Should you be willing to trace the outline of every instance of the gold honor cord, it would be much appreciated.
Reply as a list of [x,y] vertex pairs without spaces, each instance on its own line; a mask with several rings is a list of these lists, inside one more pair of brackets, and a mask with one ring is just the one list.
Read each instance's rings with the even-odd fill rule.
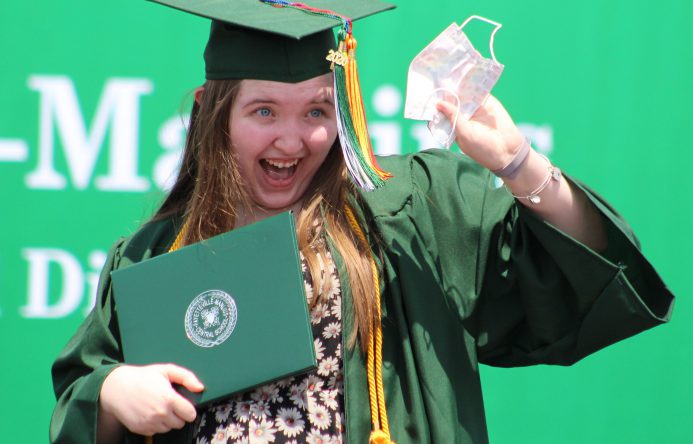
[[[372,429],[369,439],[369,444],[396,444],[390,438],[382,376],[382,336],[380,294],[380,289],[377,266],[372,256],[369,256],[372,272],[376,306],[377,319],[373,326],[373,330],[369,344],[367,360],[367,373],[371,415]],[[346,203],[344,209],[350,224],[363,244],[368,245],[365,235],[350,207]]]
[[[372,271],[377,317],[369,344],[367,360],[367,374],[371,415],[372,429],[369,439],[369,444],[395,444],[390,437],[382,375],[382,339],[380,293],[380,287],[377,267],[372,256],[368,256]],[[349,206],[345,204],[344,209],[350,224],[363,244],[368,245],[367,240],[363,231]],[[181,248],[187,225],[186,223],[178,234],[169,250],[171,252]],[[144,444],[153,444],[153,437],[147,436]]]
[[187,226],[187,221],[183,226],[180,231],[177,235],[173,243],[169,249],[168,251],[169,253],[177,250],[182,247],[183,239],[186,232]]

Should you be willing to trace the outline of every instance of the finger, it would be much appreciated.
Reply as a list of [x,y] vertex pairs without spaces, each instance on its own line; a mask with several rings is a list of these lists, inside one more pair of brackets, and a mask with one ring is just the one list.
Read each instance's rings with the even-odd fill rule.
[[161,421],[151,426],[150,432],[146,435],[151,436],[158,434],[164,434],[171,431],[174,428],[169,425],[169,419],[162,419]]
[[451,122],[453,122],[457,114],[457,110],[456,106],[446,101],[439,101],[436,105],[436,109],[440,112],[444,114],[447,119]]
[[436,105],[437,110],[443,114],[451,123],[454,123],[455,135],[458,145],[463,145],[467,143],[473,133],[471,130],[470,123],[461,116],[456,105],[446,101],[439,101]]
[[172,404],[172,412],[176,417],[182,421],[187,422],[192,422],[196,419],[197,413],[195,407],[186,399],[180,395],[176,394],[175,398]]
[[193,422],[191,421],[186,421],[176,415],[174,410],[171,415],[167,416],[164,421],[164,425],[169,429],[167,430],[176,429],[180,429],[184,427],[187,422]]
[[163,373],[166,375],[170,382],[179,384],[192,392],[200,392],[204,390],[204,386],[192,371],[173,364],[167,364],[163,366]]
[[[154,409],[149,417],[139,418],[144,423],[138,428],[148,434],[157,434],[169,432],[172,429],[180,429],[185,426],[185,423],[194,421],[196,417],[196,413],[195,409],[188,401],[181,397],[178,393],[171,391],[162,401],[162,405]],[[142,433],[135,429],[131,429],[137,433]],[[181,415],[188,415],[185,418]],[[190,411],[192,409],[192,416]],[[184,412],[182,414],[178,411]]]
[[168,432],[172,429],[167,426],[165,419],[161,417],[161,419],[154,421],[147,421],[132,427],[128,427],[129,431],[135,434],[145,436],[152,436],[156,434],[160,434]]

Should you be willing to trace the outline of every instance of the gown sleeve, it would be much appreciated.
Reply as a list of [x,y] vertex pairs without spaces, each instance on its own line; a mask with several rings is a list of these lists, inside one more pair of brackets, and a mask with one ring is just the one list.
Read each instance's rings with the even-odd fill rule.
[[607,251],[596,252],[537,217],[531,211],[515,201],[505,187],[494,187],[494,176],[458,154],[437,150],[414,157],[412,168],[415,223],[437,262],[441,280],[446,292],[460,312],[464,327],[475,339],[479,362],[497,366],[521,366],[541,363],[568,365],[599,349],[669,320],[673,304],[673,296],[640,250],[639,243],[625,221],[602,199],[587,187],[569,178],[576,190],[583,191],[601,213],[608,238]]
[[52,367],[52,376],[57,402],[50,422],[50,443],[96,443],[96,435],[99,395],[103,381],[112,370],[121,363],[122,359],[112,297],[110,272],[118,267],[121,257],[121,250],[123,243],[122,239],[111,248],[101,275],[98,289],[96,305],[62,351]]
[[639,242],[626,222],[602,199],[587,187],[569,178],[576,191],[584,192],[593,205],[600,211],[607,236],[608,248],[602,252],[596,252],[537,217],[527,208],[514,202],[504,214],[496,209],[498,197],[490,193],[481,228],[488,240],[488,255],[480,300],[476,311],[478,352],[482,361],[491,365],[504,366],[528,365],[538,363],[569,365],[602,348],[669,320],[673,306],[673,296],[641,251]]
[[[167,252],[182,224],[180,216],[147,222],[132,236],[117,241],[110,251],[100,277],[95,306],[53,364],[52,375],[57,402],[52,415],[49,434],[51,443],[96,443],[96,434],[100,391],[104,380],[123,360],[115,303],[111,287],[111,272]],[[156,437],[155,442],[159,444],[185,442],[192,428],[188,426]],[[127,431],[123,435],[122,443],[139,444],[144,443],[144,438]]]

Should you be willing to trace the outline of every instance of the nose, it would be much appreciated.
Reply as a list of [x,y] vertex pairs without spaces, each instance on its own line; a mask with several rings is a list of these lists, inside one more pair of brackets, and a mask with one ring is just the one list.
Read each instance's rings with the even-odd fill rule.
[[302,151],[304,147],[304,143],[302,134],[298,125],[292,122],[282,126],[274,142],[275,147],[287,155],[295,155]]

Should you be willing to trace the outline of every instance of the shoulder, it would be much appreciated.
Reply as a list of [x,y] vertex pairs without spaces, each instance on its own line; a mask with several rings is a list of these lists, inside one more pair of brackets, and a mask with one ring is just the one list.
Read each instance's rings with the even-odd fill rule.
[[394,215],[409,207],[413,200],[423,195],[433,196],[446,195],[457,198],[464,194],[471,194],[480,195],[479,191],[489,188],[489,183],[492,179],[490,173],[463,154],[443,149],[431,149],[409,154],[377,157],[378,162],[382,169],[391,173],[393,177],[385,182],[384,186],[373,191],[361,193],[363,200],[369,208],[374,217]]
[[114,268],[121,268],[167,252],[181,226],[181,219],[172,217],[163,219],[149,221],[143,225],[134,233],[128,237],[124,237],[118,240],[112,248],[110,255],[114,257]]

